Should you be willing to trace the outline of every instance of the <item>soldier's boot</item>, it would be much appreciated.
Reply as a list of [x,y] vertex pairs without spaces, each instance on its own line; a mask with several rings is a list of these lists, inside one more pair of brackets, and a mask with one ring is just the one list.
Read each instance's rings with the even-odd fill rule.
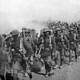
[[63,61],[61,53],[60,54],[59,65],[59,69],[63,68],[62,67]]
[[77,51],[75,51],[75,60],[77,63],[77,57],[78,59],[77,52]]

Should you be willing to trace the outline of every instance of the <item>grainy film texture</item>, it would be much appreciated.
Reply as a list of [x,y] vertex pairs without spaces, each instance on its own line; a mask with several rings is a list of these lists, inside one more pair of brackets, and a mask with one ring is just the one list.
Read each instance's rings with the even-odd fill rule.
[[80,80],[80,0],[0,0],[0,80]]

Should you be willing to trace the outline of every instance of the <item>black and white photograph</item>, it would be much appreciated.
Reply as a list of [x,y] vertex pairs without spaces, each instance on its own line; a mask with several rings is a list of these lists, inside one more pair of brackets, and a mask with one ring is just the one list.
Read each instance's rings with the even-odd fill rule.
[[0,0],[0,80],[80,80],[80,0]]

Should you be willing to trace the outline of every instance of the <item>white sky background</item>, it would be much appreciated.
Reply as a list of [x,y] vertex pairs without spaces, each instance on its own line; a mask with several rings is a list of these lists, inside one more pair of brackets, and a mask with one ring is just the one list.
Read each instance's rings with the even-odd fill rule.
[[24,26],[37,29],[38,31],[44,26],[41,23],[48,20],[59,20],[71,22],[72,21],[76,21],[80,19],[80,0],[0,0],[0,33],[5,32],[7,32],[15,28],[19,29],[22,26]]

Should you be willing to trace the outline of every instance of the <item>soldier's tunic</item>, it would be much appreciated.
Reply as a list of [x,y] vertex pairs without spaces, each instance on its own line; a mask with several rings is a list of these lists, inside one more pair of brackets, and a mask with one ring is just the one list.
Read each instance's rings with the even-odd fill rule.
[[0,34],[0,47],[2,47],[2,38]]
[[11,44],[11,48],[16,49],[14,50],[19,51],[20,47],[20,37],[16,36],[13,36],[13,39]]
[[23,47],[25,48],[26,52],[26,57],[30,56],[34,53],[32,47],[32,43],[29,41],[25,39],[27,38],[23,38]]
[[50,43],[50,39],[51,38],[47,37],[42,38],[44,39],[42,45],[43,43],[43,47],[41,51],[41,56],[44,60],[48,60],[51,55],[51,50]]

